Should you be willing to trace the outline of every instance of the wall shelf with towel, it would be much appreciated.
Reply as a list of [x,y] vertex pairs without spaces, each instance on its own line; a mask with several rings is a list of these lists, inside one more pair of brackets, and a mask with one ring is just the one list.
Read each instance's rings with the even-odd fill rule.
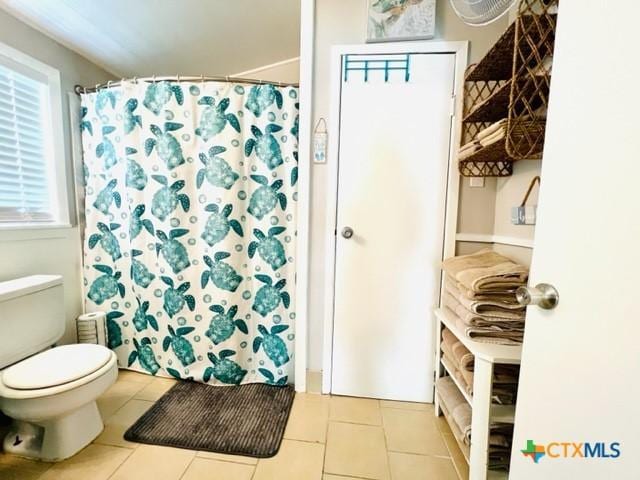
[[[526,313],[525,308],[516,299],[515,290],[528,282],[528,268],[490,249],[485,249],[475,253],[448,258],[443,261],[443,278],[440,307],[433,311],[437,327],[436,370],[436,416],[444,415],[468,463],[470,480],[485,480],[489,478],[507,478],[511,455],[513,429]],[[458,472],[462,478],[466,478],[466,472]]]
[[[515,405],[497,405],[492,402],[493,374],[495,364],[519,365],[521,357],[521,346],[512,346],[491,344],[479,342],[470,339],[460,331],[455,322],[444,310],[439,308],[434,311],[437,321],[437,358],[438,364],[443,366],[467,402],[471,405],[472,417],[471,422],[472,436],[471,447],[460,441],[458,434],[454,436],[469,465],[469,480],[484,480],[496,478],[508,478],[507,472],[492,470],[488,469],[489,438],[491,422],[513,424],[515,416]],[[473,393],[470,397],[449,369],[444,364],[440,345],[441,333],[444,327],[449,330],[474,354],[474,368]],[[444,405],[436,385],[436,396],[435,406],[437,415],[443,413],[452,430],[456,427]]]
[[[515,417],[515,405],[503,405],[492,403],[491,406],[491,418],[496,422],[513,424]],[[468,394],[464,387],[457,378],[451,366],[444,358],[440,358],[440,363],[444,369],[448,374],[462,395],[471,407],[473,404],[473,396]]]
[[548,103],[558,0],[521,0],[517,18],[483,58],[475,65],[470,66],[465,77],[464,115],[462,121],[462,150],[476,141],[478,134],[495,122],[503,120],[504,138],[498,139],[499,145],[484,146],[472,155],[459,158],[459,169],[462,176],[502,177],[512,175],[513,169],[508,164],[517,160],[541,158],[544,144],[546,107]]
[[475,358],[480,358],[492,363],[509,364],[520,364],[522,346],[517,346],[503,345],[479,342],[468,338],[457,326],[455,322],[444,309],[439,308],[435,310],[435,315],[439,322],[452,332],[469,351],[473,354]]

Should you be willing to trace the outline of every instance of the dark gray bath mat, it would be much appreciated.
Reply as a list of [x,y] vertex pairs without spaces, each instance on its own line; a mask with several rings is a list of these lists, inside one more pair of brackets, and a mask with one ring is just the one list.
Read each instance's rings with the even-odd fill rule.
[[194,382],[180,381],[162,397],[125,433],[124,439],[135,442],[263,458],[274,456],[279,449],[295,393],[291,386],[280,387],[263,384],[249,384],[238,386],[213,386]]

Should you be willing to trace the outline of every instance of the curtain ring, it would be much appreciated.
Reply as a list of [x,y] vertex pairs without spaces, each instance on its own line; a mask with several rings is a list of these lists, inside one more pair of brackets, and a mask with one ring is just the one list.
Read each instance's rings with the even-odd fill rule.
[[156,84],[154,83],[156,83],[156,78],[155,73],[152,77],[152,83]]
[[109,89],[111,88],[111,82],[113,81],[109,80],[108,80],[106,88]]
[[180,75],[179,74],[175,77],[177,78],[177,82],[180,83]]
[[202,73],[200,77],[201,83],[201,87],[204,88],[204,76]]
[[137,78],[135,75],[132,80],[133,83],[137,85],[138,83]]

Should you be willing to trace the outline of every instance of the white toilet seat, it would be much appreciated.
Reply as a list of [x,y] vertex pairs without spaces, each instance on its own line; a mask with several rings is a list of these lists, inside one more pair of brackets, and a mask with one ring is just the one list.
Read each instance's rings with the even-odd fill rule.
[[14,365],[0,372],[0,396],[9,399],[20,399],[44,397],[65,392],[86,384],[106,373],[116,365],[117,361],[115,353],[103,346],[86,344],[78,344],[56,347],[36,355]]

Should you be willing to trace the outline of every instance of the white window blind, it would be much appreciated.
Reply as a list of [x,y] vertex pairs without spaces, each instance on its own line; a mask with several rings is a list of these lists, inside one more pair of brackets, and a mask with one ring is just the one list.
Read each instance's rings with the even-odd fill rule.
[[0,226],[4,223],[38,223],[54,221],[56,214],[51,194],[54,187],[55,178],[52,171],[51,149],[47,146],[51,125],[46,121],[48,108],[48,84],[29,77],[0,64]]

